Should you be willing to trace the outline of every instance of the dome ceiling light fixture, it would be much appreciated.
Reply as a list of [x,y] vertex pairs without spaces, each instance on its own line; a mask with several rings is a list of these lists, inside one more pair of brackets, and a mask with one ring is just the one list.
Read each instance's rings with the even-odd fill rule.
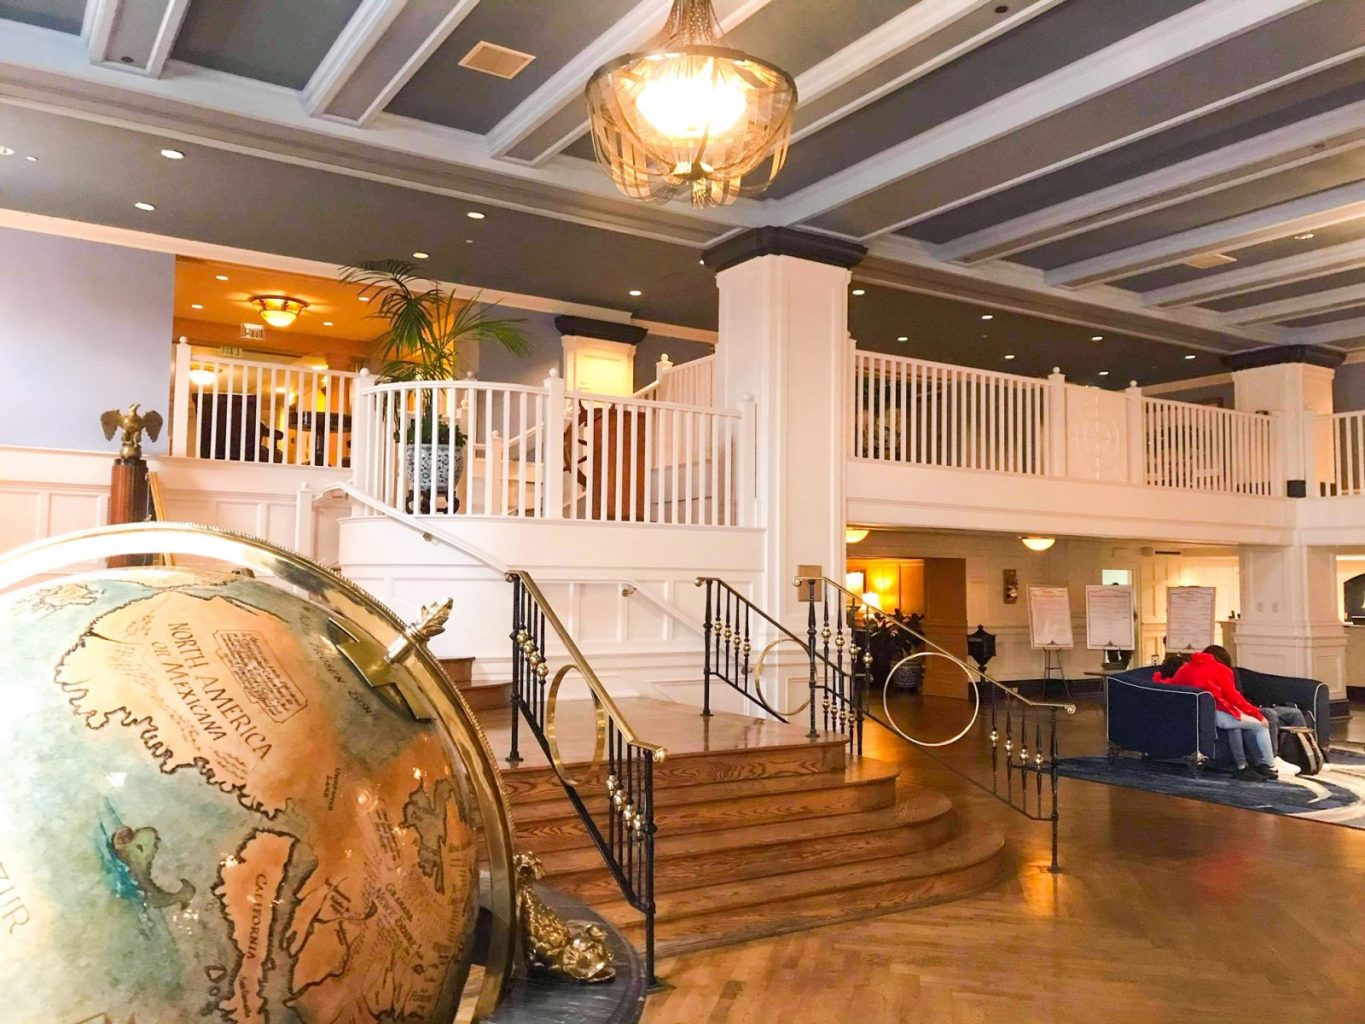
[[1052,537],[1033,535],[1020,537],[1021,542],[1030,550],[1036,552],[1043,552],[1048,550],[1053,547],[1056,541],[1056,537]]
[[256,296],[249,301],[259,308],[261,318],[267,325],[277,328],[287,328],[292,325],[303,310],[307,308],[307,303],[287,296]]
[[[675,0],[663,30],[646,51],[628,54],[603,65],[592,76],[586,88],[594,148],[598,159],[623,194],[644,201],[664,202],[687,192],[694,207],[727,206],[741,196],[761,192],[776,178],[786,159],[797,99],[796,83],[786,71],[742,51],[722,46],[721,30],[710,0]],[[768,162],[766,174],[748,184],[743,181]]]
[[847,527],[845,536],[846,544],[857,544],[866,538],[870,531],[864,528]]

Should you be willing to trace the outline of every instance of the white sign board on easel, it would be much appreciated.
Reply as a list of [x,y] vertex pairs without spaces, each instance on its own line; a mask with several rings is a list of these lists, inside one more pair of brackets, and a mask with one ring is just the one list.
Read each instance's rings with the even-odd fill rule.
[[1214,643],[1214,635],[1216,600],[1216,589],[1212,587],[1187,586],[1167,588],[1167,614],[1166,649],[1168,653],[1185,653],[1201,651]]
[[1121,650],[1130,651],[1135,648],[1135,600],[1133,587],[1128,585],[1087,585],[1085,589],[1087,648],[1091,650]]
[[1069,592],[1068,587],[1028,586],[1027,591],[1031,648],[1036,649],[1070,649],[1074,647]]

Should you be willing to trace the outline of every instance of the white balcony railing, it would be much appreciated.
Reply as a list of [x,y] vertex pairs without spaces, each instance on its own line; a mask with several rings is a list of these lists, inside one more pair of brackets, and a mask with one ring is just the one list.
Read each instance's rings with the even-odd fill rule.
[[563,380],[554,375],[540,387],[466,381],[376,384],[358,389],[355,482],[366,495],[390,507],[421,514],[532,517],[718,527],[748,525],[753,499],[753,411],[738,412],[631,397],[565,392]]
[[173,455],[197,459],[316,466],[337,468],[349,465],[352,430],[352,416],[358,373],[300,365],[218,357],[192,357],[189,343],[184,338],[177,344],[171,439]]
[[1269,496],[1281,493],[1283,475],[1277,462],[1279,421],[1268,416],[1145,397],[1136,386],[1118,393],[1070,384],[1056,371],[1044,380],[856,350],[853,403],[853,457],[911,465],[1114,482],[1216,493]]
[[1330,453],[1330,462],[1324,465],[1322,460],[1314,460],[1314,464],[1322,467],[1319,493],[1324,496],[1357,496],[1365,494],[1365,411],[1353,411],[1321,417],[1308,428],[1314,431],[1314,440]]

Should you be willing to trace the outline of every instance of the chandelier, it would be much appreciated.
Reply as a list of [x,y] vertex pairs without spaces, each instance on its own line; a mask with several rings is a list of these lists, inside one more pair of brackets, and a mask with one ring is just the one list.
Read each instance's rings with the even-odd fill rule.
[[[774,180],[785,162],[797,99],[795,82],[784,70],[742,52],[718,45],[722,32],[709,0],[674,0],[666,26],[647,51],[625,55],[597,69],[586,88],[595,153],[619,189],[633,199],[663,202],[687,191],[695,207],[727,205],[742,195],[760,192]],[[769,167],[755,183],[742,182],[767,162]]]

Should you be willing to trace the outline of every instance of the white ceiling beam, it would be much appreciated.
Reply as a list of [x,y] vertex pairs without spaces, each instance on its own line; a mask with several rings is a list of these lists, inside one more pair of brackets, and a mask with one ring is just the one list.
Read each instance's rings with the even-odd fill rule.
[[1313,327],[1295,328],[1284,331],[1282,343],[1289,344],[1332,345],[1344,342],[1365,340],[1365,317],[1361,317]]
[[[487,136],[489,153],[495,157],[502,157],[571,103],[583,104],[583,91],[588,80],[598,67],[615,58],[645,46],[659,34],[672,6],[672,0],[642,0],[632,10],[567,63],[494,126]],[[728,31],[765,7],[772,0],[715,0],[714,7],[723,31]],[[587,120],[584,116],[580,127],[546,155],[551,155],[587,130]]]
[[1365,284],[1330,289],[1306,295],[1268,302],[1229,311],[1222,315],[1228,324],[1244,325],[1276,323],[1333,312],[1365,305]]
[[474,9],[479,0],[424,0],[416,5],[405,0],[364,0],[305,86],[303,93],[304,108],[312,115],[367,124],[390,103],[397,94]]
[[[1242,33],[1309,5],[1315,0],[1205,0],[1200,4],[881,152],[772,204],[787,225],[807,221],[889,184],[1120,87]],[[884,227],[878,233],[894,230],[908,221]]]
[[1365,145],[1365,101],[1360,101],[1199,156],[1106,187],[941,244],[938,250],[942,258],[968,264],[999,258],[1156,211]]
[[1172,308],[1191,305],[1319,277],[1365,266],[1365,238],[1332,246],[1327,246],[1296,255],[1212,274],[1206,278],[1143,292],[1140,299],[1147,306],[1157,308]]
[[1365,180],[1344,185],[1230,218],[1049,270],[1046,274],[1048,282],[1061,287],[1074,287],[1105,282],[1184,262],[1195,256],[1232,250],[1332,225],[1365,216]]
[[90,62],[157,78],[161,76],[189,7],[189,0],[87,0],[81,36],[87,48]]

